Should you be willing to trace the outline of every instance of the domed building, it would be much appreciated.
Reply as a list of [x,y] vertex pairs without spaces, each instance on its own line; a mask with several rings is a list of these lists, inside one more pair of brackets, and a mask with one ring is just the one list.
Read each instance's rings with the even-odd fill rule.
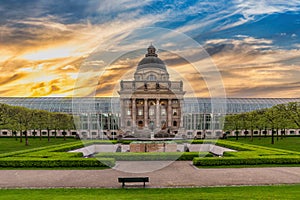
[[175,135],[183,129],[182,118],[182,106],[184,94],[182,81],[170,81],[166,65],[157,55],[155,47],[151,44],[148,48],[144,58],[140,61],[134,74],[134,81],[128,81],[122,80],[121,82],[119,94],[120,94],[121,119],[121,129],[128,134],[137,133],[146,134],[150,132],[159,133],[166,133],[170,135]]

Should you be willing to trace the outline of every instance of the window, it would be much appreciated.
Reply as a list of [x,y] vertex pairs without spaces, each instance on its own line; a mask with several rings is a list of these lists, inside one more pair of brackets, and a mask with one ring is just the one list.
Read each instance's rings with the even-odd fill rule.
[[149,116],[153,116],[155,113],[154,106],[151,106],[149,110]]
[[138,126],[141,127],[143,126],[143,121],[138,121]]
[[149,75],[147,79],[150,81],[155,81],[156,80],[156,76],[151,74],[152,75]]
[[87,132],[82,132],[80,133],[84,136],[87,136],[88,135]]
[[165,106],[162,106],[161,109],[161,115],[164,116],[166,115],[166,110]]
[[222,132],[218,131],[217,130],[216,135],[217,137],[221,136]]
[[129,121],[127,121],[127,126],[131,126],[131,122]]
[[141,116],[143,115],[143,108],[138,108],[138,115]]
[[172,114],[173,112],[173,114],[175,117],[178,113],[177,109],[173,109]]
[[177,121],[173,121],[173,126],[177,127],[175,126],[177,126]]
[[111,136],[112,134],[114,136],[118,134],[115,132],[111,132]]

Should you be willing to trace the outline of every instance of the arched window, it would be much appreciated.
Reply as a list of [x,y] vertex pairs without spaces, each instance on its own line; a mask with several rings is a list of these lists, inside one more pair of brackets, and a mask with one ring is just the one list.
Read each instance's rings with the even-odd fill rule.
[[127,126],[131,126],[131,122],[129,121],[127,121]]
[[173,126],[176,127],[177,125],[177,121],[173,121]]
[[156,80],[156,76],[152,74],[150,75],[149,75],[147,79],[150,81],[155,81]]
[[138,126],[141,127],[143,126],[143,121],[139,120],[141,121],[138,121]]

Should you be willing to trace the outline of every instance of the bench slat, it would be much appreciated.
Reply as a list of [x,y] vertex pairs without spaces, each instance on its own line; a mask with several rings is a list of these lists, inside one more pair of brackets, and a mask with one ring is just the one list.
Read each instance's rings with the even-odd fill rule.
[[149,177],[119,177],[118,180],[118,182],[122,183],[122,187],[126,186],[125,185],[125,182],[143,182],[144,184],[144,188],[145,186],[145,182],[149,182]]

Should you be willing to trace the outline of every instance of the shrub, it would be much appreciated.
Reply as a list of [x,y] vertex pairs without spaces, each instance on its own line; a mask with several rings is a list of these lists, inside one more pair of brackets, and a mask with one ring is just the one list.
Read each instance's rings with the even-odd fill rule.
[[63,159],[53,159],[31,158],[2,158],[4,159],[0,159],[0,167],[7,167],[22,168],[26,168],[37,167],[42,168],[63,167],[99,167],[114,166],[115,164],[115,160],[111,158],[106,158],[98,159],[100,160],[90,158],[88,159],[83,158]]
[[216,166],[237,165],[250,165],[271,164],[300,164],[300,157],[298,156],[268,156],[264,157],[258,157],[244,158],[230,157],[216,158],[218,157],[212,158],[194,158],[193,160],[193,164],[197,166]]
[[212,154],[211,154],[207,152],[183,152],[185,153],[179,152],[157,152],[137,153],[132,153],[128,152],[124,153],[125,152],[121,153],[100,153],[96,154],[97,159],[98,158],[113,158],[120,161],[126,160],[127,161],[142,161],[149,160],[153,161],[158,160],[193,160],[194,157],[212,157]]

